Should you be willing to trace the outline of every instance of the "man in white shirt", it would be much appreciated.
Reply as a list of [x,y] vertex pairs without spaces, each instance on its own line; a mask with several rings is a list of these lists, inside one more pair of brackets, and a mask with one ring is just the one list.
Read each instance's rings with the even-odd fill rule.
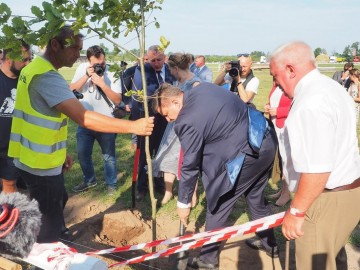
[[[84,95],[80,101],[86,109],[100,113],[113,118],[113,109],[104,98],[104,94],[112,105],[121,104],[121,87],[120,80],[116,80],[114,73],[109,71],[109,67],[106,65],[105,52],[100,46],[95,45],[88,48],[87,53],[88,63],[80,64],[76,71],[73,79],[70,85],[70,89],[76,90]],[[109,194],[112,195],[116,189],[117,175],[115,149],[115,145],[116,133],[97,132],[84,127],[78,126],[77,133],[77,151],[80,165],[84,175],[83,182],[73,188],[73,192],[79,192],[84,191],[97,185],[97,183],[92,158],[92,151],[95,139],[98,142],[102,150],[104,162],[104,171],[105,181],[108,187]]]
[[352,231],[357,225],[360,219],[360,160],[356,128],[355,114],[353,108],[353,102],[342,86],[330,78],[322,74],[317,70],[314,55],[310,47],[302,42],[291,42],[280,47],[274,51],[270,59],[270,70],[275,82],[293,101],[280,141],[285,147],[284,165],[286,174],[285,179],[289,180],[289,189],[295,193],[289,210],[285,215],[282,227],[282,232],[287,239],[296,239],[296,259],[297,269],[307,270],[314,269],[347,269],[345,246]]

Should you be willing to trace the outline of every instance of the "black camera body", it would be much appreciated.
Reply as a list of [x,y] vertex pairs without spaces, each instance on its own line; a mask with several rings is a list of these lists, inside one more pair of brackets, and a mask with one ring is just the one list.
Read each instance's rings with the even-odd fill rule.
[[100,64],[95,64],[93,65],[94,71],[97,75],[101,77],[103,76],[105,71],[104,67]]
[[241,72],[241,66],[239,61],[237,60],[233,60],[235,61],[229,61],[231,62],[227,63],[231,65],[231,69],[228,71],[230,72],[228,72],[231,77],[237,77]]

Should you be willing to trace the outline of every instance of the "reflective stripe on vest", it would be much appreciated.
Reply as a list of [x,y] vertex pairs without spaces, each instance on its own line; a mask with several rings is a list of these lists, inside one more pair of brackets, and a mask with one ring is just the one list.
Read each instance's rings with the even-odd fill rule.
[[[24,67],[19,77],[15,107],[13,114],[12,124],[8,154],[11,157],[17,158],[22,163],[31,168],[40,169],[49,169],[58,167],[64,164],[66,156],[67,124],[67,116],[61,113],[59,117],[55,117],[44,115],[33,109],[28,92],[29,86],[34,76],[43,74],[52,71],[58,72],[51,64],[51,63],[40,57],[36,57],[30,64]],[[53,89],[48,89],[48,91],[53,91]]]

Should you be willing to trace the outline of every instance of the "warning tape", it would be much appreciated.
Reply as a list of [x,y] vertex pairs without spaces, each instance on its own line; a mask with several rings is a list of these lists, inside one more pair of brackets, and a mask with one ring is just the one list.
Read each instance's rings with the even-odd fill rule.
[[109,268],[116,266],[139,263],[145,261],[174,254],[180,252],[201,247],[204,245],[223,241],[231,238],[261,231],[279,226],[282,223],[285,212],[276,214],[243,224],[214,230],[196,234],[192,234],[163,240],[156,240],[151,242],[138,244],[137,245],[127,246],[89,252],[85,253],[87,255],[100,255],[141,249],[154,247],[162,245],[167,245],[185,241],[189,241],[187,243],[179,245],[153,253],[149,253],[144,255],[120,262],[110,265]]

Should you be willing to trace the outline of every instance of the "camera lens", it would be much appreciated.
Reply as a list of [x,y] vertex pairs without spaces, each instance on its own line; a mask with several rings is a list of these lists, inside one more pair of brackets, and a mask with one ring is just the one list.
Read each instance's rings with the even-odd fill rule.
[[102,65],[100,64],[96,64],[92,67],[94,68],[94,72],[99,76],[100,76],[100,77],[104,75],[104,69]]
[[231,68],[229,71],[229,75],[232,77],[237,77],[239,74],[239,70],[236,68]]

